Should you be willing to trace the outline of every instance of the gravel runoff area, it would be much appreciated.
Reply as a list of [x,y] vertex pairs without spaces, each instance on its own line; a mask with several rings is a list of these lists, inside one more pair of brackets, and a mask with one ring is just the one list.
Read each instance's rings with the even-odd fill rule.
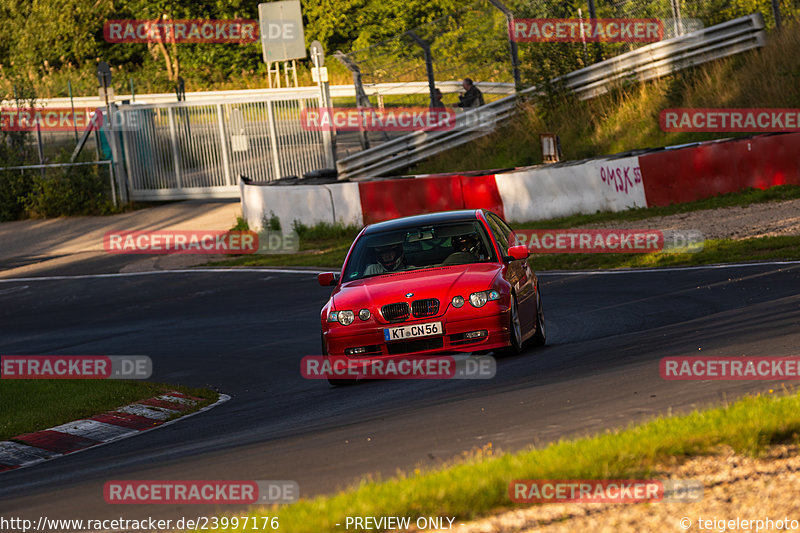
[[[690,503],[613,504],[545,504],[501,513],[494,516],[454,527],[450,533],[557,533],[590,532],[594,533],[695,532],[757,531],[757,523],[745,524],[745,520],[764,520],[764,531],[800,531],[800,451],[796,445],[772,446],[759,458],[738,455],[728,448],[721,448],[718,455],[697,457],[675,466],[661,468],[662,475],[649,476],[654,479],[688,479],[701,480],[705,488],[702,500]],[[741,527],[732,527],[728,521],[738,519]],[[778,520],[791,522],[779,530]],[[774,527],[770,528],[767,519],[772,519]]]
[[610,222],[586,225],[589,228],[683,230],[698,230],[703,233],[706,239],[742,239],[755,237],[800,235],[800,199],[783,201],[760,203],[742,207],[737,206],[683,213],[660,217],[653,217],[641,220]]

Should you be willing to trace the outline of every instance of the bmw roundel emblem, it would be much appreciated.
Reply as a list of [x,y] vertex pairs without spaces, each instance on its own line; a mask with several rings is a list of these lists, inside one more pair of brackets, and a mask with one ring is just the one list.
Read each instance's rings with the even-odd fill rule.
[[415,294],[410,292],[405,295],[408,298],[410,298],[414,296],[414,295]]

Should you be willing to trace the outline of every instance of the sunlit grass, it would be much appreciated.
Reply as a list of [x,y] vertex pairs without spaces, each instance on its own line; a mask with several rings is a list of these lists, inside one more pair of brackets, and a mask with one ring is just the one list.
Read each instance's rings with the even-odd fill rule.
[[447,516],[465,520],[514,506],[508,496],[509,482],[520,479],[578,479],[619,478],[636,479],[657,478],[664,473],[662,465],[682,458],[715,452],[720,445],[727,445],[739,453],[756,455],[770,445],[797,441],[800,430],[800,395],[768,392],[763,395],[746,397],[727,407],[693,412],[684,416],[660,417],[643,424],[630,426],[626,429],[573,440],[563,440],[546,447],[512,454],[497,454],[490,444],[447,466],[434,470],[400,474],[384,481],[367,478],[349,488],[334,495],[314,498],[279,508],[255,508],[248,515],[278,517],[281,529],[298,533],[341,530],[334,525],[343,523],[347,516]]

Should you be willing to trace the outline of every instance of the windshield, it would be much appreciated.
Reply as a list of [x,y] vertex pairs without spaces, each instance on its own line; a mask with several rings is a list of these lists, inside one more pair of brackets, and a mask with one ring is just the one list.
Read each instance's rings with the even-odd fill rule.
[[358,240],[345,269],[343,281],[348,281],[388,273],[400,272],[433,267],[495,261],[495,255],[489,239],[482,225],[477,220],[466,222],[436,224],[365,235]]

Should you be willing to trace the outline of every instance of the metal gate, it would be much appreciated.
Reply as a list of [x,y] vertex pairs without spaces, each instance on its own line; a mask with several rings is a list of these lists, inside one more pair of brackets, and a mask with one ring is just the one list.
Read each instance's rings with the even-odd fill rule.
[[257,98],[225,98],[218,101],[186,102],[123,106],[119,108],[123,150],[130,194],[132,200],[163,200],[197,198],[221,198],[238,197],[238,176],[244,175],[256,181],[270,181],[285,176],[301,176],[307,171],[334,167],[329,132],[310,131],[301,127],[301,111],[320,107],[318,91],[301,89],[291,95],[261,96]]

